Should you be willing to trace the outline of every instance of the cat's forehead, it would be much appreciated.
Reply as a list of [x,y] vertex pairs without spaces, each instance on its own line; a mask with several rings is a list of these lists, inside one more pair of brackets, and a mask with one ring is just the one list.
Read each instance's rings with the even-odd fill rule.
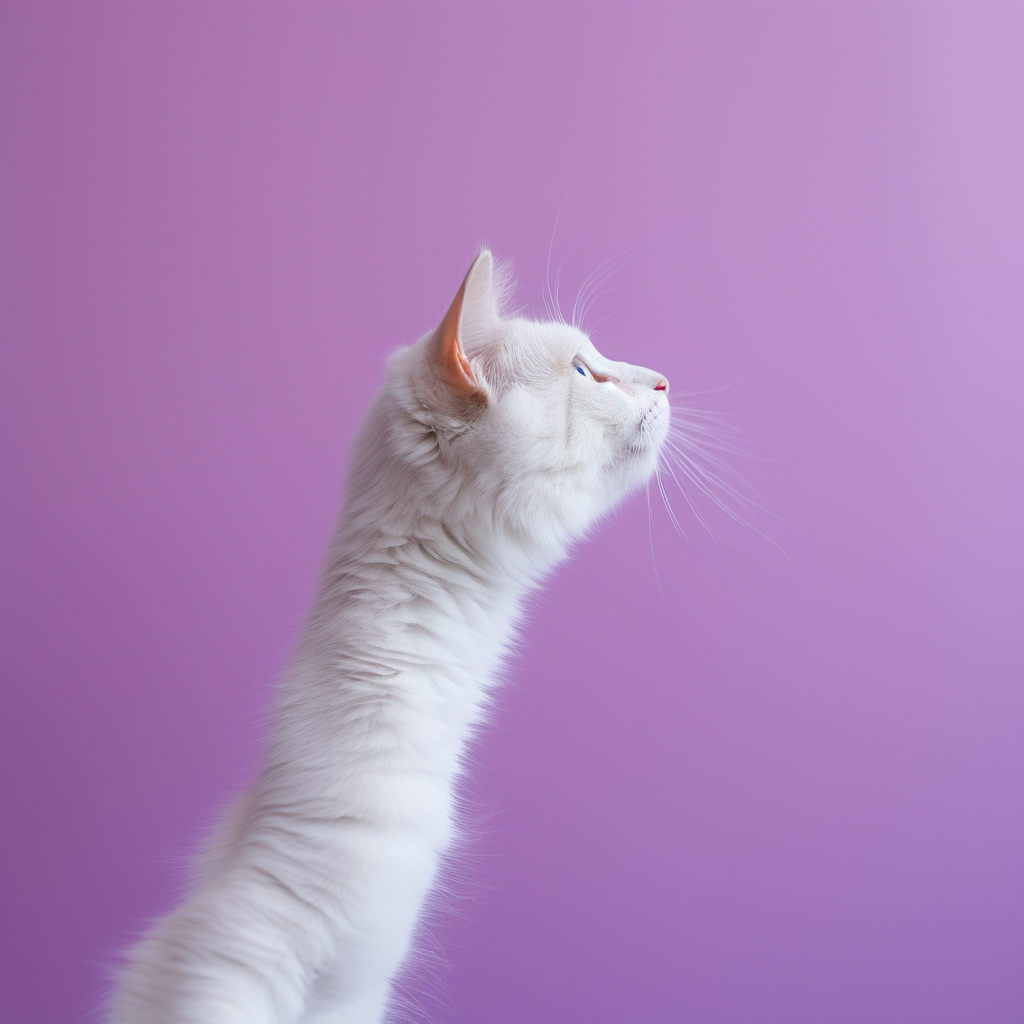
[[548,369],[559,374],[578,356],[594,371],[614,375],[620,365],[602,355],[584,332],[573,326],[555,322],[532,322],[527,322],[527,329],[520,337],[520,349],[514,360],[521,366],[531,366],[536,369]]
[[585,347],[593,348],[586,334],[573,326],[556,322],[543,322],[521,319],[510,323],[504,346],[507,355],[516,361],[542,366],[558,367],[567,365]]

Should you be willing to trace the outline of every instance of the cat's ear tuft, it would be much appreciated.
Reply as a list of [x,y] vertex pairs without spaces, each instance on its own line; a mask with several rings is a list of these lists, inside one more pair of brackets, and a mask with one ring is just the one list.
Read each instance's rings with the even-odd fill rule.
[[473,331],[483,322],[492,318],[497,319],[497,307],[494,295],[494,282],[493,259],[489,250],[483,250],[473,262],[455,298],[432,339],[428,357],[434,375],[457,394],[481,402],[486,402],[487,396],[466,355],[464,344],[467,329]]

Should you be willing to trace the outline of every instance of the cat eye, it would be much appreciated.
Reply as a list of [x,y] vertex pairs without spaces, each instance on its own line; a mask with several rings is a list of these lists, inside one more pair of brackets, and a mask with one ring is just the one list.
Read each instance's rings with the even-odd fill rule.
[[577,360],[573,364],[577,372],[585,377],[589,378],[598,383],[605,383],[612,379],[608,376],[596,373],[587,365]]

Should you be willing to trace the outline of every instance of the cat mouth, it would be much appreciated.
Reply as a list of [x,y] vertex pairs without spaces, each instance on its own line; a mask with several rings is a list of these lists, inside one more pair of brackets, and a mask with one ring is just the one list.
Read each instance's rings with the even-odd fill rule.
[[658,421],[665,417],[669,412],[667,404],[656,400],[645,410],[641,418],[641,424],[645,424]]

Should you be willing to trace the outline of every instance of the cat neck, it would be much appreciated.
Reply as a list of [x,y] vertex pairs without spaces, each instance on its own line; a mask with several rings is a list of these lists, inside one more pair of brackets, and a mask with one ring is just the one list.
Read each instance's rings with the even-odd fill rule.
[[530,536],[515,536],[497,527],[486,515],[472,514],[457,519],[433,517],[427,512],[391,509],[359,510],[343,515],[327,558],[321,584],[320,599],[336,606],[338,602],[364,603],[382,611],[401,608],[411,603],[448,604],[445,597],[456,600],[449,610],[458,618],[464,601],[489,607],[520,598],[535,587],[565,551],[560,545],[541,546]]
[[[484,714],[487,694],[512,643],[526,592],[536,585],[547,566],[533,550],[512,544],[481,523],[464,520],[456,526],[424,515],[397,519],[393,509],[378,508],[374,524],[361,508],[346,508],[327,556],[318,595],[304,629],[280,699],[280,736],[302,737],[329,717],[348,748],[331,746],[329,757],[339,764],[346,758],[378,751],[377,739],[353,740],[349,725],[366,717],[366,708],[386,708],[392,736],[406,736],[412,743],[428,722],[446,740],[427,759],[445,776],[456,771],[455,752]],[[396,749],[406,750],[404,739]]]

